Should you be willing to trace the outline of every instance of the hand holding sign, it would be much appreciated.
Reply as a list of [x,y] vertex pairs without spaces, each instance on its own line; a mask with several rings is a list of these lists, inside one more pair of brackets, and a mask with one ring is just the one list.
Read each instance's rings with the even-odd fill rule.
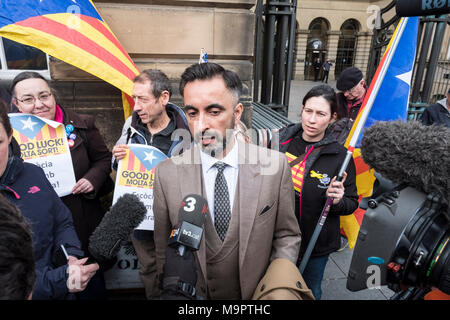
[[150,146],[137,144],[131,144],[129,145],[119,145],[115,147],[120,147],[121,151],[125,150],[126,155],[119,161],[117,173],[116,183],[113,200],[113,204],[121,196],[126,193],[135,194],[145,205],[147,209],[147,214],[143,222],[136,228],[143,230],[154,230],[153,205],[153,185],[155,169],[158,164],[167,158],[166,155],[156,148]]
[[11,124],[14,130],[13,135],[19,144],[22,158],[25,162],[31,163],[40,167],[44,170],[46,176],[58,195],[61,197],[72,193],[72,190],[75,184],[75,176],[70,152],[65,131],[64,126],[60,123],[28,114],[22,114],[9,114]]

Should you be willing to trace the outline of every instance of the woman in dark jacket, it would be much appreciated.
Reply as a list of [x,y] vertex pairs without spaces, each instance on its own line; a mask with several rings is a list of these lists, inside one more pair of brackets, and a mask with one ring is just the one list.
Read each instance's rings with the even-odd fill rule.
[[[7,115],[6,106],[0,103],[0,192],[7,200],[18,208],[30,224],[32,231],[36,279],[32,295],[32,299],[66,299],[69,292],[79,292],[85,288],[87,284],[98,268],[98,264],[85,265],[86,259],[77,259],[84,256],[74,228],[70,212],[60,199],[47,179],[42,169],[32,164],[24,163],[21,159],[10,152],[10,145],[13,132]],[[71,265],[78,266],[79,276],[86,276],[78,288],[68,288],[68,281]],[[60,263],[55,257],[62,244],[70,257],[68,261],[63,259]]]
[[321,283],[329,254],[340,248],[340,215],[348,215],[354,212],[358,205],[358,198],[356,186],[355,167],[353,161],[350,161],[342,182],[335,181],[337,175],[346,155],[346,149],[337,142],[333,136],[328,134],[327,128],[336,116],[336,96],[334,90],[326,84],[315,87],[308,92],[303,100],[301,123],[293,124],[281,129],[279,133],[280,147],[280,152],[286,153],[292,169],[296,203],[296,214],[302,234],[302,241],[299,256],[300,261],[308,245],[328,196],[333,198],[333,204],[307,265],[302,275],[317,299],[321,297]]
[[68,109],[64,109],[56,103],[54,93],[45,79],[39,74],[35,72],[23,72],[16,76],[12,84],[13,102],[20,112],[31,114],[65,124],[75,176],[76,184],[73,188],[72,194],[62,197],[63,201],[72,213],[75,228],[82,244],[82,249],[87,250],[89,237],[100,222],[104,214],[99,200],[98,193],[110,173],[111,154],[95,125],[95,120],[93,116],[85,115],[80,115]]
[[55,95],[48,83],[41,75],[35,72],[22,72],[13,79],[12,86],[12,102],[20,112],[34,115],[65,124],[76,181],[71,194],[60,198],[71,212],[75,229],[82,245],[82,249],[87,252],[89,238],[104,216],[105,211],[102,207],[99,198],[99,193],[106,181],[111,181],[108,179],[111,171],[110,165],[112,156],[96,126],[94,117],[89,115],[81,115],[60,106],[56,103]]

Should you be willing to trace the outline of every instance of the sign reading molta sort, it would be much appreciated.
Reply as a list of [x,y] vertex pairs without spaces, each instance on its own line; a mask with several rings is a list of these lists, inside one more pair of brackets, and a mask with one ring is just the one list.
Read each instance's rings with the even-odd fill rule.
[[42,168],[47,178],[60,198],[61,197],[72,193],[72,189],[75,184],[75,176],[70,151],[67,140],[64,125],[60,123],[42,118],[33,115],[17,113],[19,114],[9,114],[11,124],[13,128],[13,135],[19,145],[22,159],[26,162],[34,164]]
[[118,167],[114,194],[113,203],[122,195],[126,193],[130,193],[135,195],[143,202],[147,209],[147,214],[144,220],[136,229],[145,230],[154,230],[153,205],[153,188],[155,169],[158,164],[167,158],[161,151],[156,148],[150,146],[137,144],[129,144],[126,156],[119,162]]

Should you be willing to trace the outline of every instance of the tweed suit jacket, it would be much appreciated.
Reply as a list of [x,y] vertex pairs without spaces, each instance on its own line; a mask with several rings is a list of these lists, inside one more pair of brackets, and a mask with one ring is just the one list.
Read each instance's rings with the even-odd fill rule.
[[[241,142],[237,140],[238,146],[239,171],[236,192],[235,203],[231,205],[234,214],[239,214],[239,274],[242,299],[251,299],[259,280],[263,277],[270,262],[277,258],[284,258],[296,263],[299,251],[301,238],[298,223],[294,214],[294,191],[291,176],[291,170],[284,154],[272,150]],[[206,198],[204,190],[199,146],[194,146],[179,156],[173,157],[160,164],[156,170],[154,188],[154,200],[153,209],[155,220],[155,231],[154,236],[155,242],[158,273],[162,273],[165,257],[165,252],[169,235],[172,229],[178,222],[178,213],[180,204],[185,196],[189,194],[199,194]],[[198,272],[197,291],[199,295],[207,297],[207,272],[205,240],[203,235],[199,250],[195,252]]]

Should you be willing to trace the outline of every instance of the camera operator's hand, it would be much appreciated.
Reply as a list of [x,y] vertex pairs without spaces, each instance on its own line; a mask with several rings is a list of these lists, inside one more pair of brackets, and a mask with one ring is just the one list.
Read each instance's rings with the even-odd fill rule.
[[177,248],[171,247],[167,247],[165,257],[166,255],[162,283],[162,290],[161,299],[165,300],[180,299],[195,299],[195,296],[185,290],[180,289],[180,285],[184,285],[185,289],[194,289],[197,281],[197,268],[194,256],[191,250],[185,250],[184,256],[180,256]]
[[94,276],[99,267],[97,263],[85,265],[88,259],[87,257],[82,259],[78,259],[72,256],[69,256],[68,265],[68,272],[69,276],[67,282],[67,286],[70,293],[80,292],[84,290],[92,277]]
[[346,179],[348,173],[344,172],[342,181],[336,181],[336,177],[333,178],[330,183],[326,193],[327,197],[329,197],[333,198],[333,204],[335,205],[340,202],[343,197],[345,192],[344,183]]

